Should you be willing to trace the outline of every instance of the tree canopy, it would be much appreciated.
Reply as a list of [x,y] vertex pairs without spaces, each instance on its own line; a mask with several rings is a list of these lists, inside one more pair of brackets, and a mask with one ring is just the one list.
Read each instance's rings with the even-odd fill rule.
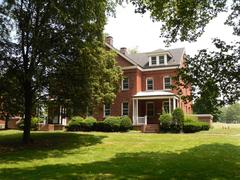
[[[59,82],[59,91],[52,90],[51,96],[61,97],[59,92],[65,90],[64,85],[72,83],[69,87],[74,87],[70,94],[76,90],[80,90],[82,94],[77,94],[75,98],[63,95],[63,98],[70,98],[74,104],[73,99],[82,98],[81,106],[85,107],[87,99],[92,103],[100,99],[104,99],[105,94],[109,97],[114,97],[113,93],[116,88],[114,86],[120,78],[121,72],[115,65],[112,56],[105,50],[103,36],[103,29],[106,22],[106,18],[105,13],[111,11],[111,6],[109,6],[105,0],[94,1],[96,0],[83,1],[73,0],[66,1],[62,0],[55,0],[51,1],[43,0],[4,0],[0,5],[0,43],[1,47],[0,52],[0,66],[1,74],[4,78],[9,72],[16,82],[15,86],[20,89],[20,97],[23,97],[24,109],[24,128],[23,141],[26,143],[30,142],[30,136],[31,118],[33,111],[34,104],[39,100],[43,98],[48,98],[53,78]],[[110,86],[107,85],[109,80],[116,82]],[[103,73],[99,77],[95,77],[99,72]],[[91,95],[96,94],[96,96]]]
[[219,121],[226,123],[240,123],[240,104],[238,103],[234,104],[233,104],[229,106],[226,106],[220,109],[220,114]]

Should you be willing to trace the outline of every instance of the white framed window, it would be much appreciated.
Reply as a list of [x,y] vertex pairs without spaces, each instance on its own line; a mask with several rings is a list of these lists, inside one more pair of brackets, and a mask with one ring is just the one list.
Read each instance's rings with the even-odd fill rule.
[[160,55],[159,58],[159,63],[160,65],[165,64],[165,59],[164,55]]
[[122,90],[128,90],[129,88],[129,78],[128,77],[124,77],[122,81]]
[[164,84],[164,89],[167,90],[171,90],[172,89],[171,84],[172,86],[171,77],[167,76],[166,77],[165,76],[163,80]]
[[104,108],[103,106],[104,112],[104,117],[109,116],[110,116],[111,112],[111,108],[110,104],[104,104]]
[[129,112],[129,106],[128,102],[123,102],[122,105],[122,116],[128,116]]
[[154,90],[154,83],[153,78],[147,78],[146,81],[146,90]]
[[162,106],[163,113],[166,112],[164,113],[169,113],[169,101],[163,101]]
[[151,64],[152,66],[157,65],[157,57],[156,56],[152,56],[151,59]]

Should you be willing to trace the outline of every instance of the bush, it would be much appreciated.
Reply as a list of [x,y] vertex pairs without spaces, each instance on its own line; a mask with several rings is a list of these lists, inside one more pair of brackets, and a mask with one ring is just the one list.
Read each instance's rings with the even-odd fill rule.
[[110,128],[111,129],[109,125],[110,124],[107,124],[103,121],[96,121],[98,122],[94,123],[94,129],[93,127],[94,131],[106,132],[109,132]]
[[195,121],[197,122],[192,121],[194,122],[188,122],[184,123],[183,128],[184,133],[192,133],[204,130],[209,130],[210,127],[208,123],[200,122]]
[[97,122],[95,118],[91,117],[89,117],[85,118],[85,119],[79,116],[76,116],[72,118],[69,123],[67,127],[65,128],[69,131],[92,131],[94,128],[94,123],[96,123]]
[[127,116],[122,116],[120,119],[121,123],[120,121],[120,131],[125,132],[131,129],[132,129],[132,123],[131,119]]
[[75,116],[77,117],[73,117],[69,122],[68,126],[66,126],[67,131],[95,131],[110,132],[114,132],[123,131],[123,132],[127,131],[132,128],[132,123],[130,118],[128,117],[121,117],[115,116],[108,117],[103,121],[101,121],[97,122],[95,118],[91,117],[87,117],[86,119],[81,118],[83,117]]
[[108,117],[103,121],[106,125],[106,129],[107,127],[106,131],[111,132],[116,132],[120,131],[121,121],[121,117],[117,116],[110,116]]
[[171,130],[172,118],[171,114],[162,114],[162,116],[161,114],[159,118],[160,124],[160,130],[166,132]]
[[[37,127],[38,123],[40,123],[44,121],[40,118],[36,117],[32,117],[31,120],[31,130],[35,131],[39,128]],[[24,128],[24,120],[21,120],[17,125],[19,129],[23,130]]]
[[172,114],[173,124],[175,124],[175,125],[177,128],[178,129],[179,127],[181,132],[183,128],[184,118],[184,114],[182,109],[178,108],[176,108],[173,112]]

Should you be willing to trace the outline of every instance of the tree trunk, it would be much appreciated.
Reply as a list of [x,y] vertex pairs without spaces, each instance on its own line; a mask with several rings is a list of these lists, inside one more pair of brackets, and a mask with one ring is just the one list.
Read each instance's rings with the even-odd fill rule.
[[31,122],[32,106],[32,96],[31,81],[30,83],[29,81],[25,83],[24,88],[24,93],[25,105],[24,103],[25,109],[25,113],[24,124],[23,141],[24,144],[29,144],[31,141],[30,133],[31,127]]
[[8,127],[9,117],[9,115],[8,113],[5,117],[5,128],[7,131]]

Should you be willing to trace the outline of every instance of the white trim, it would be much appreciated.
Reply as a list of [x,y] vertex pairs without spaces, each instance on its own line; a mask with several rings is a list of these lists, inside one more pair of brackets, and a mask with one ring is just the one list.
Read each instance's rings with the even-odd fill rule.
[[111,115],[111,104],[110,107],[110,115],[106,115],[105,112],[105,103],[103,106],[103,116],[104,118]]
[[173,65],[175,66],[165,67],[153,68],[141,69],[143,68],[139,69],[143,71],[143,72],[150,71],[154,71],[165,70],[178,69],[179,69],[179,65]]
[[[129,89],[129,77],[125,76],[124,78],[123,76],[122,82],[122,86],[121,90],[124,91],[130,90]],[[123,82],[125,77],[126,78],[128,79],[128,88],[124,89]]]
[[[157,71],[166,70],[179,69],[179,65],[170,66],[166,67],[151,68],[143,69],[142,67],[135,65],[137,66],[131,66],[121,67],[122,70],[126,70],[137,69],[143,72],[152,71]],[[150,66],[153,67],[155,66]]]
[[164,76],[163,79],[163,90],[167,90],[168,91],[173,89],[166,89],[165,86],[165,78],[170,78],[170,87],[172,84],[172,77],[170,76]]
[[[154,89],[154,81],[153,77],[147,77],[146,80],[146,91],[153,91]],[[148,82],[147,84],[148,80],[152,80],[152,89],[148,89]]]
[[[123,101],[121,104],[121,116],[129,116],[129,102],[127,101]],[[128,104],[128,114],[127,115],[123,115],[123,104],[126,103]]]
[[122,70],[137,69],[141,68],[137,66],[127,66],[125,67],[121,67]]
[[174,96],[160,96],[146,97],[134,97],[133,99],[143,100],[147,100],[158,99],[166,99],[176,97],[176,95]]

